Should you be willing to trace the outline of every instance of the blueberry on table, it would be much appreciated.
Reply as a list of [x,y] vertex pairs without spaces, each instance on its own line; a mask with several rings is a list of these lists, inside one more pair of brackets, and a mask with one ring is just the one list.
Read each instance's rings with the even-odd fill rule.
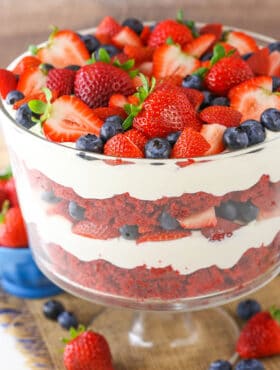
[[217,217],[218,217],[233,221],[233,220],[237,219],[238,213],[236,205],[237,204],[233,201],[230,200],[226,202],[222,202],[219,207],[216,207],[215,212]]
[[132,29],[136,34],[140,35],[142,32],[144,27],[141,21],[135,18],[127,18],[124,22],[123,20],[122,26],[126,26]]
[[72,201],[70,201],[68,206],[68,210],[71,217],[79,221],[84,219],[84,217],[85,209],[77,204],[76,202]]
[[166,138],[170,145],[173,147],[177,141],[181,133],[182,132],[178,131],[176,132],[170,133]]
[[272,77],[273,85],[273,92],[279,91],[277,90],[280,89],[280,77]]
[[210,103],[210,105],[215,106],[230,106],[230,102],[228,98],[226,97],[222,97],[223,96],[219,97],[215,97]]
[[60,200],[61,202],[61,198],[55,196],[54,192],[51,190],[47,190],[49,191],[44,191],[41,196],[41,199],[48,203],[55,204],[59,202]]
[[80,39],[83,41],[86,47],[90,54],[92,54],[100,45],[100,43],[98,39],[94,36],[90,34],[83,35],[79,34]]
[[125,239],[130,240],[134,240],[138,238],[139,234],[138,230],[138,226],[136,225],[125,225],[119,228],[119,229],[121,236]]
[[59,315],[65,310],[63,304],[60,302],[56,300],[49,300],[43,304],[43,313],[45,317],[52,320],[56,320]]
[[247,133],[238,127],[231,127],[226,129],[223,136],[223,140],[226,147],[233,150],[242,149],[248,147],[249,143],[249,139]]
[[100,59],[100,57],[99,52],[101,48],[106,50],[110,57],[112,57],[120,53],[120,50],[116,47],[113,45],[107,44],[103,44],[95,50],[94,55],[95,58],[98,62]]
[[103,147],[104,143],[103,142],[100,138],[93,134],[86,134],[88,135],[81,136],[76,142],[76,148],[80,150],[84,150],[96,153],[102,153],[103,151]]
[[240,302],[237,307],[237,313],[238,317],[244,320],[248,320],[256,314],[261,311],[261,305],[255,300],[251,299],[247,299],[245,300]]
[[280,131],[280,110],[273,108],[269,108],[264,111],[261,116],[261,124],[266,128],[272,131]]
[[13,90],[9,92],[6,97],[6,103],[10,105],[12,105],[18,101],[24,98],[24,94],[20,91],[16,90]]
[[232,366],[231,363],[225,360],[218,360],[211,363],[209,368],[207,369],[210,370],[232,370]]
[[238,203],[236,202],[238,214],[237,218],[241,221],[247,223],[252,221],[256,219],[258,215],[259,211],[259,209],[249,201],[243,203],[242,202]]
[[182,87],[187,88],[191,88],[199,90],[202,90],[203,86],[203,81],[201,77],[197,75],[188,75],[183,79],[182,83]]
[[122,126],[123,120],[120,116],[116,115],[115,115],[108,117],[104,122],[101,128],[100,129],[100,138],[105,142],[117,134],[123,132],[123,130]]
[[159,220],[160,224],[163,229],[166,230],[173,230],[177,229],[180,225],[178,221],[168,213],[166,212],[164,212],[160,215]]
[[26,129],[30,129],[32,127],[36,124],[32,119],[34,117],[38,117],[38,116],[33,114],[33,113],[30,109],[27,104],[22,104],[16,112],[16,114],[15,118],[16,122],[26,128]]
[[161,138],[154,138],[150,140],[145,144],[145,157],[154,159],[158,158],[162,159],[169,158],[171,151],[171,146],[167,139]]
[[249,140],[249,146],[257,144],[262,142],[265,140],[266,134],[264,128],[261,123],[255,120],[247,120],[242,123],[239,127],[246,132]]
[[259,360],[255,359],[248,359],[246,360],[242,360],[236,364],[235,370],[265,370],[265,368],[264,366]]
[[73,313],[66,311],[64,311],[58,315],[57,320],[61,327],[67,330],[68,330],[72,327],[76,329],[78,326],[78,321],[76,317]]

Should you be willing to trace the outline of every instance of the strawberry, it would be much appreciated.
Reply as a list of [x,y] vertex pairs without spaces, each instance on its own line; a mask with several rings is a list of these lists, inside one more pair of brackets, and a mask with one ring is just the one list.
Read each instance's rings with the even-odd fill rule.
[[202,92],[198,90],[190,88],[185,88],[182,90],[187,97],[194,109],[197,111],[202,103],[204,99],[204,96]]
[[108,102],[109,107],[119,107],[124,108],[125,105],[128,104],[128,100],[127,97],[122,94],[114,94],[110,96],[109,103]]
[[131,129],[126,131],[124,134],[127,138],[136,145],[137,145],[138,148],[143,151],[145,145],[148,140],[145,135],[144,135],[139,131],[133,128]]
[[273,108],[280,109],[280,96],[275,93],[272,93],[272,78],[267,76],[263,77],[257,77],[243,83],[237,86],[231,90],[229,95],[231,103],[232,108],[239,111],[242,115],[242,121],[250,119],[259,120],[261,115],[263,111],[269,108]]
[[5,99],[7,95],[10,91],[15,90],[17,86],[17,79],[15,75],[10,71],[4,69],[0,69],[0,94],[3,99]]
[[142,47],[142,43],[140,37],[130,28],[131,27],[125,26],[116,34],[113,36],[112,41],[117,47],[122,49],[123,48],[127,45],[133,46],[136,47]]
[[201,212],[194,214],[191,215],[183,219],[178,219],[179,222],[181,226],[182,227],[186,229],[202,229],[208,227],[214,227],[217,223],[217,219],[215,215],[215,211],[214,207],[211,207]]
[[140,236],[137,240],[136,243],[138,244],[151,241],[154,242],[159,241],[163,241],[179,239],[186,237],[191,235],[190,231],[186,230],[173,230],[169,231],[163,230],[159,230],[161,231],[155,231],[149,232]]
[[103,121],[107,118],[114,115],[118,115],[124,119],[128,116],[127,115],[125,111],[120,107],[114,106],[110,106],[108,107],[101,107],[93,109],[92,111],[97,117]]
[[6,181],[4,189],[7,195],[7,199],[9,200],[11,207],[19,207],[19,203],[16,190],[14,178],[12,177]]
[[144,26],[142,31],[140,35],[140,38],[143,44],[147,44],[149,38],[151,33],[151,30],[149,26]]
[[151,61],[153,57],[153,54],[155,49],[152,47],[146,46],[148,47],[129,45],[125,45],[123,50],[126,55],[127,55],[129,59],[134,59],[136,64],[142,63],[147,61]]
[[94,239],[105,240],[118,237],[119,235],[119,230],[112,227],[112,225],[96,224],[92,222],[87,220],[84,220],[77,223],[72,227],[72,231],[73,233]]
[[92,369],[97,370],[113,370],[112,358],[109,346],[105,338],[101,335],[90,330],[85,330],[84,326],[80,326],[77,331],[71,327],[70,332],[71,338],[68,340],[64,340],[66,343],[63,356],[64,365],[67,370],[88,370]]
[[153,63],[151,62],[146,62],[142,63],[138,66],[139,72],[143,73],[145,75],[150,77],[151,75],[152,77],[153,67]]
[[202,229],[201,232],[205,237],[212,241],[220,241],[226,238],[227,237],[231,237],[234,231],[240,228],[242,225],[233,222],[225,219],[219,218],[217,216],[217,222],[215,226],[213,226],[207,227]]
[[95,36],[99,39],[101,43],[106,44],[110,44],[112,40],[112,37],[116,35],[121,29],[122,28],[120,24],[112,17],[110,16],[106,16],[97,27],[95,32]]
[[168,19],[158,23],[155,27],[150,36],[148,40],[148,45],[153,47],[157,47],[164,44],[168,38],[172,38],[173,42],[182,46],[193,40],[191,31],[188,27],[174,20]]
[[53,102],[49,116],[43,125],[43,130],[46,137],[52,141],[61,142],[72,142],[77,140],[81,136],[89,133],[98,135],[103,122],[97,117],[89,107],[78,98],[74,96],[65,95],[60,97]]
[[[232,52],[234,56],[238,56],[241,57],[241,56],[237,49],[233,46],[228,43],[221,41],[217,44],[220,45],[224,48],[224,49],[227,55],[230,52]],[[234,54],[233,52],[234,50]]]
[[36,55],[42,63],[47,63],[51,64],[57,68],[63,68],[67,66],[72,64],[82,66],[86,64],[86,62],[90,57],[89,53],[84,43],[76,33],[70,30],[61,30],[59,31],[53,31],[50,37],[47,45],[39,48]]
[[183,49],[184,52],[197,58],[199,58],[205,53],[212,47],[216,40],[216,36],[213,34],[206,34],[206,33],[195,39],[194,40],[187,44],[186,45]]
[[210,145],[200,133],[191,128],[187,127],[183,131],[179,137],[173,148],[172,153],[172,158],[181,158],[194,157],[203,155],[210,149]]
[[104,147],[104,154],[106,155],[120,157],[140,158],[144,157],[143,153],[139,147],[135,144],[133,142],[130,138],[121,133],[114,136],[107,141]]
[[223,136],[224,132],[226,129],[226,127],[220,124],[216,124],[214,123],[210,125],[206,124],[202,126],[200,133],[204,138],[210,145],[210,147],[208,151],[206,151],[204,155],[212,155],[220,153],[224,151],[225,147],[223,141]]
[[[18,101],[13,105],[13,109],[17,110],[20,106],[32,100],[40,100],[46,103],[47,102],[45,94],[43,91],[39,91],[41,92],[37,92],[31,95],[29,95],[22,99]],[[55,101],[58,96],[57,92],[55,91],[52,92],[52,97],[51,101]]]
[[229,44],[235,47],[241,55],[257,51],[259,48],[254,38],[247,34],[242,32],[236,31],[231,31],[227,33],[225,41]]
[[241,122],[242,114],[238,111],[230,107],[226,106],[211,106],[202,110],[199,115],[201,120],[206,123],[210,124],[214,124],[215,123],[229,127],[232,127],[239,126],[240,122]]
[[269,54],[270,56],[269,48],[265,48],[259,49],[259,50],[252,54],[252,56],[247,59],[247,62],[250,67],[255,75],[268,75],[269,71]]
[[54,68],[49,71],[46,82],[46,86],[53,91],[57,92],[58,96],[65,95],[71,95],[73,91],[74,87],[74,81],[76,72],[72,70],[68,69],[58,69]]
[[103,62],[98,62],[83,67],[77,71],[75,81],[75,95],[85,102],[89,107],[94,108],[108,105],[110,96],[114,94],[122,94],[126,96],[132,94],[135,90],[133,86],[132,81],[128,73],[120,68],[114,66]]
[[37,68],[41,63],[41,62],[38,57],[33,56],[29,55],[24,57],[18,62],[13,70],[13,73],[19,75],[20,75],[27,70],[33,68]]
[[222,38],[222,34],[223,30],[222,24],[216,23],[214,24],[207,24],[202,27],[199,32],[201,34],[199,35],[210,34],[214,34],[216,38],[216,41],[218,41]]
[[276,50],[269,54],[269,69],[267,74],[270,76],[280,77],[280,52]]
[[138,115],[133,119],[133,127],[141,131],[145,135],[150,138],[157,137],[164,137],[172,132],[181,131],[186,127],[191,127],[195,130],[199,130],[201,126],[200,122],[197,117],[197,114],[188,99],[184,93],[182,88],[169,84],[162,84],[152,92],[144,102],[142,106],[142,109]]
[[260,312],[255,315],[246,323],[241,332],[236,346],[236,350],[241,358],[258,358],[270,356],[280,354],[280,323],[279,317],[280,311],[274,308],[269,311],[271,312],[263,311],[265,312]]
[[13,207],[9,208],[9,201],[4,202],[2,207],[2,211],[0,215],[1,220],[0,223],[0,245],[7,247],[23,247],[27,246],[28,242],[27,235],[23,218],[19,207]]
[[157,48],[154,53],[153,60],[153,74],[155,78],[159,79],[163,78],[167,76],[172,76],[177,75],[183,78],[187,75],[192,73],[200,67],[200,63],[199,60],[192,56],[187,54],[182,51],[180,46],[176,45],[170,45],[166,44]]
[[47,76],[38,68],[31,68],[33,69],[28,69],[20,75],[19,82],[18,80],[17,90],[21,91],[25,96],[26,97],[39,93],[44,86],[46,86]]
[[207,74],[206,73],[205,82],[206,86],[210,91],[220,95],[226,95],[230,89],[244,81],[248,80],[253,77],[253,73],[248,64],[243,60],[234,56],[226,57],[221,59],[215,64],[213,66]]

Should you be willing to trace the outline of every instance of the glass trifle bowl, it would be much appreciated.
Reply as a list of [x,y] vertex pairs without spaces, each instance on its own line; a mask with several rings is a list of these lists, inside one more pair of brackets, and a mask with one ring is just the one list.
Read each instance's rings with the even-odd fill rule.
[[[2,104],[2,124],[8,147],[22,210],[27,226],[31,247],[38,265],[47,276],[64,289],[82,298],[105,305],[145,312],[169,312],[164,320],[161,314],[136,314],[129,326],[131,311],[123,311],[123,327],[110,309],[102,312],[108,318],[102,321],[101,332],[109,332],[114,322],[118,323],[118,339],[122,334],[130,346],[154,349],[196,345],[198,355],[217,336],[221,336],[221,331],[202,323],[217,320],[225,338],[223,350],[219,347],[220,354],[212,351],[213,358],[205,358],[205,365],[223,352],[228,356],[233,353],[237,329],[231,319],[220,310],[209,310],[195,313],[191,319],[185,313],[221,305],[259,288],[272,279],[279,272],[280,226],[280,174],[277,159],[280,155],[279,133],[269,135],[264,143],[245,149],[212,156],[181,159],[154,160],[148,159],[118,158],[79,150],[64,144],[51,142],[18,125],[6,108]],[[160,338],[153,334],[156,325],[162,325],[168,334]],[[226,207],[234,208],[235,216],[223,217]],[[258,36],[260,42],[274,41]],[[185,351],[185,356],[193,356],[193,351]],[[98,329],[98,317],[94,322],[94,327]]]

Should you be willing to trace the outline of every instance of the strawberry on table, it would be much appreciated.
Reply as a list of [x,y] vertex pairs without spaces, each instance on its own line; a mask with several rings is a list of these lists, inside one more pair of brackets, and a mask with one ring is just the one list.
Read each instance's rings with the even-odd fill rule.
[[10,71],[4,69],[0,69],[0,94],[3,99],[5,99],[7,95],[10,91],[16,90],[17,84],[17,79],[15,75],[15,74]]
[[155,27],[150,36],[148,40],[148,45],[153,47],[157,47],[161,45],[165,44],[167,39],[171,37],[175,44],[179,44],[182,46],[193,40],[192,31],[185,25],[176,21],[171,19],[167,19],[158,23]]
[[210,148],[210,144],[206,140],[200,133],[189,127],[186,127],[182,132],[174,146],[172,152],[172,158],[184,158],[200,156],[204,155]]
[[237,126],[241,123],[242,115],[239,111],[227,106],[211,106],[202,110],[199,115],[201,120],[206,123],[211,124],[218,124],[223,125],[227,127],[233,127]]

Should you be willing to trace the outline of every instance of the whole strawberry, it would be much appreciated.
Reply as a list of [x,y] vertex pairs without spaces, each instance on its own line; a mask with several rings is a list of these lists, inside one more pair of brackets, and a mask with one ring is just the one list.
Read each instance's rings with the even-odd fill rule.
[[128,73],[120,68],[104,62],[96,62],[93,64],[82,67],[76,74],[75,83],[75,95],[77,96],[91,108],[95,108],[108,105],[109,100],[111,95],[116,94],[122,94],[126,96],[131,95],[135,90],[131,79]]
[[237,343],[236,350],[241,358],[257,358],[275,355],[280,353],[280,310],[273,308],[268,312],[262,312],[258,313],[251,318],[244,327],[241,333]]
[[184,45],[189,42],[193,39],[191,30],[185,25],[176,21],[171,19],[167,19],[158,23],[152,32],[149,38],[148,43],[149,46],[156,47],[165,44],[167,39],[170,38],[177,44]]
[[63,361],[64,359],[64,364],[67,370],[113,370],[112,359],[109,346],[105,338],[101,335],[94,332],[90,330],[86,330],[81,325],[78,330],[70,329],[71,339],[69,340],[63,340],[67,343],[64,352]]
[[58,96],[66,95],[70,95],[73,93],[74,85],[74,81],[76,72],[72,70],[63,68],[59,69],[53,68],[55,69],[50,70],[47,77],[46,85],[50,90],[55,91],[57,92]]

